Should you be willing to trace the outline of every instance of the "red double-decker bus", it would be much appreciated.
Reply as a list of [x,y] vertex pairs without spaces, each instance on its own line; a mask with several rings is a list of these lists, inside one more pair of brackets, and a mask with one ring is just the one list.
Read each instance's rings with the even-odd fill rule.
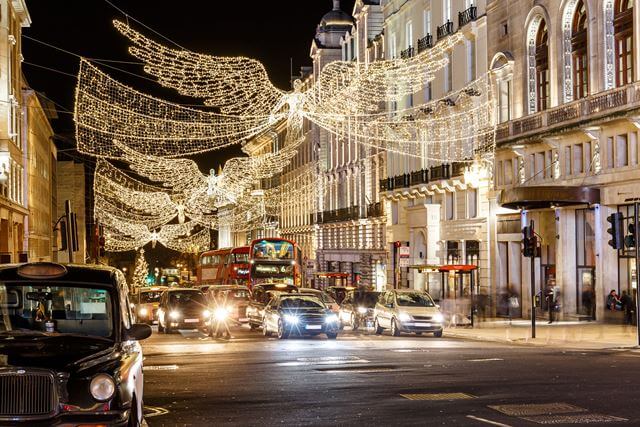
[[250,246],[234,247],[229,256],[227,284],[250,285],[250,265],[249,261],[250,255]]
[[301,286],[303,282],[302,271],[302,252],[299,246],[295,242],[281,238],[273,237],[254,240],[251,244],[250,249],[250,281],[251,285],[268,282],[281,282],[297,286]]
[[231,254],[232,248],[220,249],[203,252],[200,256],[197,268],[197,284],[200,286],[222,285],[226,283],[228,276],[228,259]]

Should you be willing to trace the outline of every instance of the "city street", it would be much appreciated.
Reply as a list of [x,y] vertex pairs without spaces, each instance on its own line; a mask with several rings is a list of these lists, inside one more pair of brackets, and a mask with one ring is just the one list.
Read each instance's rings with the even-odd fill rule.
[[346,331],[333,342],[323,336],[283,340],[262,337],[260,331],[236,330],[231,341],[209,338],[198,332],[184,331],[170,335],[155,334],[145,342],[145,405],[148,425],[333,425],[337,424],[470,425],[508,425],[512,426],[567,423],[598,423],[636,425],[640,420],[639,396],[631,391],[640,371],[640,352],[632,350],[568,350],[505,345],[427,336],[404,335],[398,338]]

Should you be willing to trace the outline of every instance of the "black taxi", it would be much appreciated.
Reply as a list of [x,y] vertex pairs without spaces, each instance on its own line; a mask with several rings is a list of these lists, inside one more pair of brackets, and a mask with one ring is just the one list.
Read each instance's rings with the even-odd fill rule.
[[150,336],[151,326],[132,323],[127,285],[123,273],[116,269],[102,266],[66,265],[51,263],[26,263],[28,264],[0,266],[0,425],[59,426],[81,425],[138,426],[142,423],[143,381],[141,345],[137,342]]

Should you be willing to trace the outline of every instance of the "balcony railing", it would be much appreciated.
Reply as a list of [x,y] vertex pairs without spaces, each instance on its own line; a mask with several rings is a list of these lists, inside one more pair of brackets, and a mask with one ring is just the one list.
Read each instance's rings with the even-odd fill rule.
[[[447,164],[431,167],[433,168],[414,171],[408,174],[404,174],[380,180],[380,191],[383,192],[410,187],[415,185],[426,184],[435,180],[448,179],[464,172],[465,163],[455,163],[451,165]],[[452,175],[452,169],[455,173]]]
[[454,33],[453,26],[453,22],[449,21],[446,22],[446,23],[442,25],[437,27],[437,39],[439,40],[445,37]]
[[403,59],[407,59],[413,57],[415,53],[414,50],[415,49],[411,46],[406,49],[401,51],[400,56]]
[[318,212],[316,216],[315,222],[320,224],[325,223],[339,222],[343,221],[356,220],[360,218],[360,210],[359,206],[351,206],[351,207],[328,211]]
[[475,6],[471,6],[463,12],[459,12],[458,15],[459,26],[460,28],[471,22],[476,20],[477,18],[477,7]]
[[433,37],[431,34],[427,34],[426,36],[418,40],[418,53],[422,52],[432,47],[433,47]]
[[384,215],[383,205],[379,202],[367,205],[367,217],[379,217]]
[[640,108],[640,83],[633,83],[626,86],[609,90],[550,109],[536,113],[499,125],[496,134],[497,143],[505,142],[513,138],[520,138],[542,130],[548,132],[571,125],[575,125],[586,120],[592,120],[634,108]]
[[456,177],[464,175],[464,172],[467,166],[468,166],[467,163],[461,162],[454,162],[451,166],[451,177]]

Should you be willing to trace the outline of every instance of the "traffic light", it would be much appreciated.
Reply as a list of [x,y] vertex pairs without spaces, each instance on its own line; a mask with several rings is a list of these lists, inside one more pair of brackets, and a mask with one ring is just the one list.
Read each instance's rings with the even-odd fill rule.
[[523,247],[523,255],[526,257],[532,257],[536,256],[537,239],[534,232],[533,220],[530,225],[523,227],[522,231],[523,235],[523,241],[522,239]]
[[636,231],[635,224],[633,223],[629,223],[628,226],[628,232],[631,234],[626,235],[624,239],[624,245],[628,248],[635,248],[636,244]]
[[401,247],[401,241],[395,241],[394,243],[394,247],[397,248]]
[[606,231],[610,234],[611,238],[608,242],[609,245],[616,250],[623,249],[625,240],[624,236],[623,227],[623,214],[619,212],[615,212],[608,216],[607,220],[612,226]]

